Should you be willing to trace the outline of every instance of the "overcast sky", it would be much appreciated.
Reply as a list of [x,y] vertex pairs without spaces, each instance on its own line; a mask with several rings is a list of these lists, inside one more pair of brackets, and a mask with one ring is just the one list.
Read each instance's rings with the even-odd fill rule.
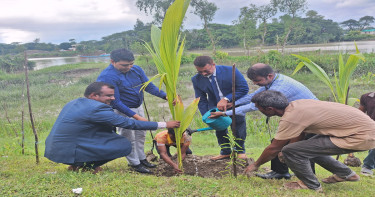
[[[0,43],[7,43],[18,42],[27,43],[39,38],[41,42],[58,44],[62,42],[66,42],[70,39],[76,39],[77,42],[91,40],[99,40],[103,37],[115,33],[133,29],[137,17],[144,22],[151,22],[152,17],[145,14],[137,9],[135,5],[136,0],[1,0],[0,13]],[[368,15],[375,17],[375,0],[307,0],[308,4],[308,10],[314,10],[327,19],[332,19],[333,21],[340,22],[350,19],[358,20],[361,17]],[[240,8],[246,6],[252,3],[259,6],[265,4],[266,0],[207,0],[215,3],[219,9],[216,13],[213,23],[231,24],[238,17]],[[187,19],[184,24],[186,29],[198,28],[202,28],[202,24],[199,18],[191,13],[189,8],[187,15]]]

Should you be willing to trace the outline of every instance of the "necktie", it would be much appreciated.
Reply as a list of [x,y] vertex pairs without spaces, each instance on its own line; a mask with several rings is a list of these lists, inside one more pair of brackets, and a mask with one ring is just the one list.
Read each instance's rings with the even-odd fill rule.
[[218,88],[216,83],[215,76],[211,75],[210,77],[211,81],[211,85],[215,95],[216,101],[217,102],[221,101],[220,100]]

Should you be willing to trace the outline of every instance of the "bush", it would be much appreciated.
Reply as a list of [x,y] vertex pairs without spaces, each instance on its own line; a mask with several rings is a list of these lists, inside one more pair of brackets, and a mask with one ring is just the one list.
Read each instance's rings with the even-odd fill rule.
[[219,51],[215,51],[214,56],[215,59],[222,60],[228,57],[228,53],[227,52]]
[[201,56],[201,54],[192,53],[188,55],[187,54],[183,54],[183,56],[181,58],[181,65],[186,64],[193,63],[196,57]]
[[[7,73],[10,73],[18,71],[22,71],[24,68],[23,69],[24,61],[24,56],[22,55],[7,55],[0,57],[0,70]],[[31,71],[34,68],[36,63],[31,61],[28,61],[28,67]]]

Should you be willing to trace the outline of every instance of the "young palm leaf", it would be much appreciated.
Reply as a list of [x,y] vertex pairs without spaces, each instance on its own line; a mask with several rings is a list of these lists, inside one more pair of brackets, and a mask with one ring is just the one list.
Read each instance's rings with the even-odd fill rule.
[[344,104],[353,105],[359,99],[353,98],[347,98],[349,91],[350,80],[353,73],[358,65],[360,60],[365,61],[364,55],[359,52],[357,45],[356,45],[356,53],[350,55],[345,65],[341,52],[339,55],[339,61],[338,59],[339,68],[338,77],[335,69],[334,71],[335,89],[325,71],[318,65],[307,58],[299,55],[291,54],[301,60],[301,61],[297,66],[292,75],[298,72],[303,66],[307,66],[311,72],[330,88],[332,95],[334,96],[335,102],[343,103]]
[[[185,43],[185,39],[184,37],[180,43],[180,35],[179,33],[182,22],[191,0],[177,0],[168,8],[162,26],[162,30],[153,25],[151,28],[151,35],[152,47],[146,43],[144,44],[152,56],[159,74],[154,77],[148,82],[144,84],[143,89],[153,80],[160,77],[159,89],[161,87],[161,83],[164,83],[166,89],[170,111],[174,120],[180,120],[180,128],[175,129],[175,133],[179,164],[179,168],[182,169],[182,162],[180,141],[183,133],[190,124],[198,106],[199,99],[195,99],[184,111],[184,106],[181,100],[177,95],[176,88],[178,81],[178,76]],[[177,101],[174,107],[173,101]]]

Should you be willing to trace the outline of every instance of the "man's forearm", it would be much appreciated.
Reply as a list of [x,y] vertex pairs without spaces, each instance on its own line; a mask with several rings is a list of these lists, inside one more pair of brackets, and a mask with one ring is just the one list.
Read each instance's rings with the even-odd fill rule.
[[277,155],[281,150],[281,149],[267,147],[262,153],[260,157],[259,157],[255,163],[255,165],[259,167],[260,166],[276,157]]

